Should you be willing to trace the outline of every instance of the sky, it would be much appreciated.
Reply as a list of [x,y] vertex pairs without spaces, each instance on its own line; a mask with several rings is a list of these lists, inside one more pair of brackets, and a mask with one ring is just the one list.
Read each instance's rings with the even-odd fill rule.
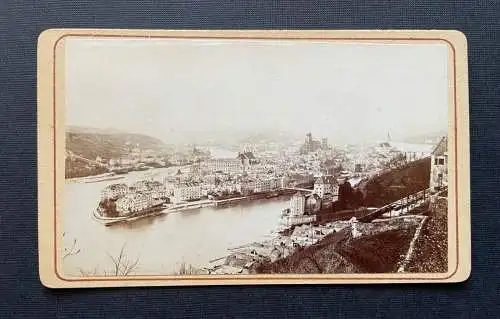
[[448,118],[447,46],[443,44],[383,44],[289,41],[148,39],[70,38],[65,40],[66,53],[66,125],[102,128],[111,128],[154,136],[168,143],[175,143],[187,137],[206,137],[236,134],[240,132],[283,131],[301,135],[310,132],[316,137],[324,136],[335,141],[356,142],[385,139],[388,133],[397,138],[446,130]]

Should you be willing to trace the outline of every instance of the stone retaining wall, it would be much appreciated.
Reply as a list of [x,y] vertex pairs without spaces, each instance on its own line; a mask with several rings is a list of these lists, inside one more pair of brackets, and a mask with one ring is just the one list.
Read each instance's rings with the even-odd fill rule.
[[446,216],[448,211],[448,199],[449,198],[436,195],[432,195],[430,199],[430,208],[431,212],[435,215],[442,215]]

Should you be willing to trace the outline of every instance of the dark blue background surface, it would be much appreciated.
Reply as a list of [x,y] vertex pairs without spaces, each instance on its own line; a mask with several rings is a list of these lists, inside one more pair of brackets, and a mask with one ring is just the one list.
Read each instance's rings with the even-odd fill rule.
[[[289,317],[299,315],[313,317],[348,317],[441,318],[500,317],[498,302],[500,268],[497,244],[500,239],[499,183],[500,117],[500,1],[485,0],[439,1],[250,1],[243,3],[236,1],[97,1],[0,1],[0,261],[0,318],[19,317],[119,317],[123,318],[152,317]],[[465,33],[469,42],[469,70],[470,75],[473,269],[471,278],[466,283],[443,285],[303,286],[168,288],[69,290],[50,290],[43,287],[38,280],[37,248],[36,163],[36,39],[41,30],[56,27],[144,28],[247,29],[457,29]]]

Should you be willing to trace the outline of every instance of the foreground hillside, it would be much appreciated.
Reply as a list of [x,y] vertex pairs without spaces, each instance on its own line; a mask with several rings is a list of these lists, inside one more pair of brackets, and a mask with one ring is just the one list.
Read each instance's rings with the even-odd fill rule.
[[435,199],[433,204],[428,205],[422,215],[427,216],[428,218],[416,243],[415,252],[408,266],[407,272],[425,273],[428,272],[448,272],[448,229],[447,225],[448,221],[447,216],[448,208],[446,194],[441,195],[445,197],[439,197]]
[[386,173],[371,179],[365,183],[360,187],[365,196],[365,205],[368,206],[380,207],[417,192],[429,188],[430,166],[430,158],[425,158],[411,163],[401,168],[394,169]]
[[385,273],[396,272],[409,247],[420,219],[412,217],[407,217],[371,223],[358,223],[357,228],[360,233],[359,237],[353,235],[351,227],[329,235],[316,244],[305,248],[301,248],[288,257],[271,262],[263,262],[255,267],[255,273]]
[[92,160],[99,156],[103,158],[113,158],[125,155],[129,149],[129,145],[135,145],[139,144],[142,149],[151,149],[159,151],[165,149],[165,144],[161,141],[152,137],[140,134],[133,134],[107,130],[97,130],[85,128],[69,128],[66,134],[66,150],[83,157]]
[[[316,244],[305,248],[300,248],[288,257],[271,262],[264,262],[257,265],[255,269],[256,273],[390,273],[398,271],[401,266],[405,272],[443,272],[447,270],[447,211],[446,196],[439,200],[440,205],[433,204],[431,209],[428,203],[414,209],[406,216],[393,218],[375,222],[357,224],[362,236],[354,236],[351,227],[329,235]],[[430,159],[426,158],[393,170],[364,182],[361,188],[365,194],[365,203],[369,206],[382,206],[429,187]],[[354,217],[358,218],[366,214],[366,208],[320,213],[318,224],[340,220],[348,220]],[[414,248],[410,250],[411,241],[415,239]],[[416,232],[420,224],[421,232]],[[405,254],[410,254],[407,261]]]

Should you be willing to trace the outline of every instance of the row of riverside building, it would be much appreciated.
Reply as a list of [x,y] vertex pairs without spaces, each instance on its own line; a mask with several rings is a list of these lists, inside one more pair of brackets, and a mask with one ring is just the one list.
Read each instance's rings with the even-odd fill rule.
[[140,181],[129,187],[129,186],[123,183],[109,185],[101,191],[101,201],[110,200],[115,200],[116,210],[120,216],[125,215],[143,210],[153,206],[165,203],[167,199],[167,193],[163,184],[156,181]]
[[254,193],[262,193],[275,191],[283,187],[281,180],[278,178],[271,178],[252,179],[244,179],[220,186],[218,186],[213,183],[185,182],[173,183],[165,182],[167,192],[173,203],[178,203],[186,201],[196,200],[214,193],[221,192],[233,193],[236,192],[244,195],[248,195]]
[[165,179],[164,182],[144,180],[129,186],[123,183],[110,185],[104,188],[101,192],[101,201],[109,199],[116,202],[117,208],[123,208],[124,213],[130,210],[136,211],[142,209],[157,200],[163,200],[175,203],[198,200],[211,194],[222,192],[232,193],[236,192],[245,195],[275,191],[283,187],[285,182],[283,178],[271,177],[253,179],[248,177],[240,178],[232,182],[217,186],[214,182],[210,183],[204,183],[197,181],[183,180],[178,178],[173,180]]
[[240,174],[248,171],[259,162],[252,152],[240,152],[236,158],[227,158],[213,159],[203,162],[204,168],[207,171],[211,173],[221,172],[227,174]]

